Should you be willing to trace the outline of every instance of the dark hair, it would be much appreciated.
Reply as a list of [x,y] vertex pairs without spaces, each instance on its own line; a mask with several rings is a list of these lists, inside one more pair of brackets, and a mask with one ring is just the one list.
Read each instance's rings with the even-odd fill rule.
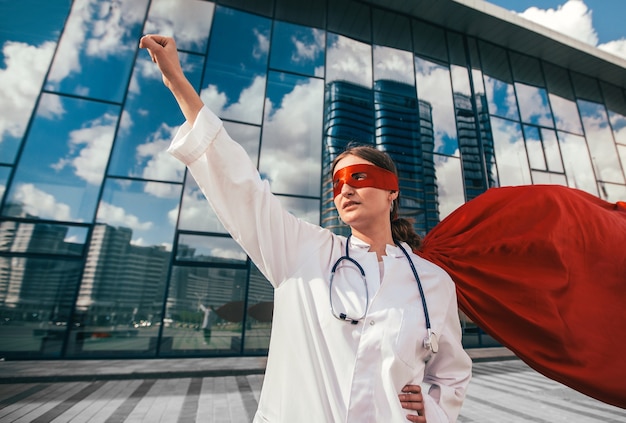
[[[355,145],[349,144],[344,151],[335,158],[331,167],[331,179],[338,162],[347,156],[351,155],[359,157],[381,168],[391,171],[398,177],[398,173],[395,164],[388,154],[368,145]],[[414,220],[410,218],[398,217],[399,201],[399,194],[393,204],[390,214],[391,226],[393,239],[399,242],[406,242],[414,252],[420,248],[422,240],[413,227]]]

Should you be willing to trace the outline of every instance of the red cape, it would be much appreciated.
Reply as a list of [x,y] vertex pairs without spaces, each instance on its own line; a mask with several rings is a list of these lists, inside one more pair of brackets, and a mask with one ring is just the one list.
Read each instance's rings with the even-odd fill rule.
[[456,283],[459,306],[472,320],[538,372],[596,399],[626,409],[626,313],[623,306],[626,301],[626,202],[609,203],[582,191],[559,186],[535,185],[529,186],[494,188],[462,206],[437,225],[425,238],[420,255],[444,268]]

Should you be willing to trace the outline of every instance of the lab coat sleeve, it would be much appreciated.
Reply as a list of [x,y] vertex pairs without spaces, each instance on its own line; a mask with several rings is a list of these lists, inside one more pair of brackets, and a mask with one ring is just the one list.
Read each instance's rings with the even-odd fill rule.
[[193,126],[186,122],[180,127],[167,151],[184,163],[213,208],[221,222],[234,239],[241,246],[271,283],[276,287],[292,273],[319,242],[329,238],[327,232],[318,226],[306,223],[284,210],[278,199],[271,192],[269,184],[261,179],[257,170],[242,147],[230,138],[220,119],[205,106],[201,109]]
[[466,390],[471,378],[471,370],[472,364],[471,359],[463,349],[461,341],[462,334],[459,321],[456,297],[454,286],[451,281],[449,287],[451,291],[448,303],[444,326],[442,333],[438,334],[439,352],[432,355],[431,359],[426,363],[424,382],[431,386],[424,398],[427,422],[432,423],[447,423],[456,421],[466,394]]

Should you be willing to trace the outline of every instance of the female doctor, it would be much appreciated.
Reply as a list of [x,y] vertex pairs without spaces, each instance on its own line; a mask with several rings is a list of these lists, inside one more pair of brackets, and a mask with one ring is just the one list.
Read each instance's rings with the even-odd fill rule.
[[341,219],[351,227],[352,235],[346,238],[298,219],[284,210],[241,147],[229,137],[218,118],[207,108],[183,74],[174,40],[160,35],[145,35],[140,42],[160,69],[164,83],[172,92],[186,119],[167,150],[186,165],[225,227],[275,288],[273,323],[266,371],[255,422],[373,422],[453,422],[457,419],[471,375],[471,361],[462,348],[455,288],[449,276],[440,268],[413,253],[420,240],[404,219],[397,219],[398,181],[393,163],[385,154],[369,147],[361,147],[342,153],[333,164],[334,200]]

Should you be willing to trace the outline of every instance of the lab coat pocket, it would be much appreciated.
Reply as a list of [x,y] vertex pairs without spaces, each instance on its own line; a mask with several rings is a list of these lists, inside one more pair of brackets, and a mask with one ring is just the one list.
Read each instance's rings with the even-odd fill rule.
[[415,308],[409,308],[402,310],[394,310],[398,315],[399,324],[395,326],[398,332],[395,334],[394,351],[396,357],[406,365],[412,369],[417,368],[420,360],[422,359],[421,342],[426,333],[424,329],[419,327],[418,310]]

